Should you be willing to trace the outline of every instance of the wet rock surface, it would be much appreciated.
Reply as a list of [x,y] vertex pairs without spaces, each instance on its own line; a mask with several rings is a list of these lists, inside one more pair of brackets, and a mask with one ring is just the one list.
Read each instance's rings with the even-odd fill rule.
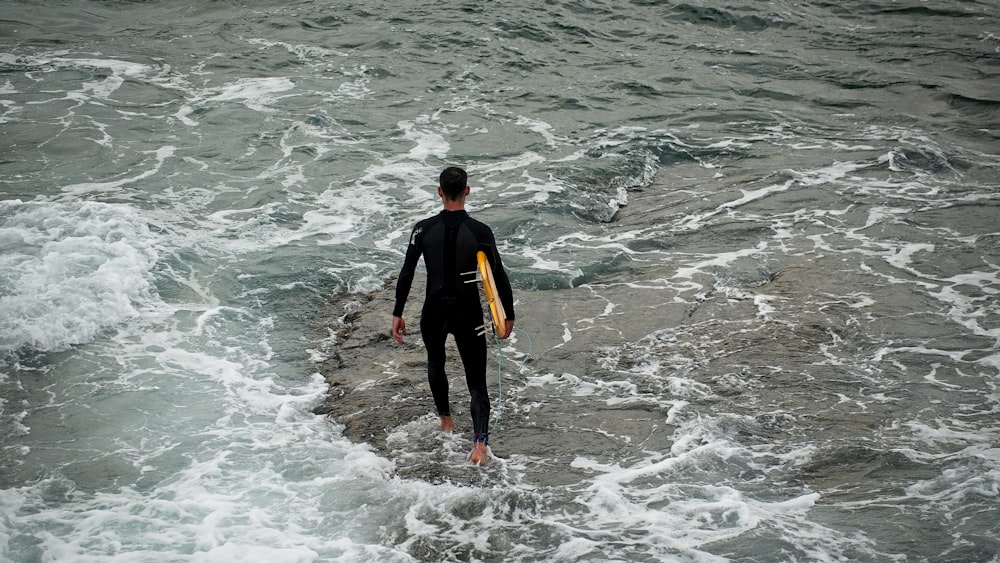
[[[497,341],[491,342],[487,376],[495,421],[490,444],[493,456],[528,469],[536,480],[554,484],[576,480],[571,463],[582,452],[607,462],[622,457],[632,448],[669,448],[663,409],[654,405],[608,405],[602,400],[565,392],[582,378],[600,378],[609,368],[600,360],[608,351],[640,338],[652,330],[649,325],[665,321],[662,303],[654,313],[648,300],[629,287],[597,289],[586,287],[554,291],[515,291],[517,319],[515,335],[503,343],[503,365],[498,369]],[[463,369],[452,339],[448,338],[448,370],[455,430],[453,436],[441,436],[427,380],[425,352],[419,333],[419,310],[423,297],[423,276],[417,273],[405,317],[409,332],[402,346],[390,337],[395,280],[387,280],[384,288],[364,295],[332,296],[328,316],[323,319],[323,328],[332,333],[319,368],[331,387],[327,401],[316,410],[342,425],[344,435],[353,441],[366,443],[395,462],[400,473],[428,471],[428,462],[437,459],[445,466],[460,465],[471,446],[471,423]],[[430,479],[452,478],[441,465],[420,476]],[[683,307],[676,307],[670,314],[683,317]]]

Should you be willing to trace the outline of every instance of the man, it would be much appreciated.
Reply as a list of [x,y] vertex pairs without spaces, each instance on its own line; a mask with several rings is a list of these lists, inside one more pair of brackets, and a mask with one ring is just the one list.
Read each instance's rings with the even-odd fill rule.
[[486,382],[487,347],[485,337],[480,328],[485,323],[479,295],[479,283],[466,283],[475,279],[470,273],[477,271],[477,251],[485,251],[492,268],[499,296],[507,316],[502,338],[507,338],[513,329],[514,317],[512,290],[497,250],[494,235],[488,226],[470,217],[465,209],[465,201],[470,191],[466,172],[461,168],[449,167],[440,174],[438,192],[444,207],[439,214],[418,222],[412,230],[403,265],[398,278],[391,331],[394,339],[400,344],[407,333],[405,321],[402,316],[419,258],[423,256],[427,272],[427,287],[420,323],[421,335],[427,351],[427,373],[442,431],[451,433],[453,425],[448,398],[448,381],[445,369],[445,341],[449,333],[453,335],[464,367],[471,400],[470,408],[473,425],[473,449],[469,461],[483,466],[488,460],[488,429],[490,414],[490,403]]

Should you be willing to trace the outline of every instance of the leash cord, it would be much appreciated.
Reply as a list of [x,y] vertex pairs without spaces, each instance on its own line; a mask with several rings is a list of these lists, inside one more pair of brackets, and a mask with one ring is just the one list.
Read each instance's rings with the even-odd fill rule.
[[503,398],[502,376],[503,364],[505,359],[516,366],[518,373],[522,371],[527,360],[531,357],[532,345],[531,339],[527,332],[515,327],[515,332],[522,334],[528,342],[528,351],[522,360],[518,363],[506,358],[503,353],[503,346],[501,340],[494,335],[494,340],[497,348],[498,368],[498,405],[493,423],[490,428],[489,432],[492,433],[498,425],[502,415],[504,407]]

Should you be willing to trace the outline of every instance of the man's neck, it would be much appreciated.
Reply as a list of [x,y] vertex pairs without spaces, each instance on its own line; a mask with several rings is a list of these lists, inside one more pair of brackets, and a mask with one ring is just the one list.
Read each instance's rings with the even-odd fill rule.
[[464,200],[460,200],[456,201],[451,200],[443,199],[443,209],[446,211],[457,211],[464,210],[465,208]]

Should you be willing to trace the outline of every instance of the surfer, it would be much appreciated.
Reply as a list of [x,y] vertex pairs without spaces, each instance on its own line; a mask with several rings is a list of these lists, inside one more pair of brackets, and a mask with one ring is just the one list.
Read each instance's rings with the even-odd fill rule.
[[453,426],[448,397],[448,381],[445,369],[445,343],[448,333],[452,334],[461,357],[471,398],[470,409],[473,425],[473,449],[469,461],[483,466],[488,460],[488,427],[490,415],[490,402],[486,383],[487,347],[482,327],[484,323],[478,284],[469,283],[469,273],[477,270],[477,251],[483,251],[488,258],[500,300],[506,313],[505,325],[498,333],[507,338],[515,325],[512,290],[497,250],[493,232],[487,225],[471,217],[465,209],[465,201],[470,191],[466,170],[450,166],[440,174],[437,192],[444,208],[438,214],[420,221],[413,228],[397,283],[391,333],[397,343],[402,343],[407,331],[403,313],[419,259],[423,255],[427,273],[427,288],[420,321],[421,335],[426,348],[428,380],[443,431],[451,433]]

